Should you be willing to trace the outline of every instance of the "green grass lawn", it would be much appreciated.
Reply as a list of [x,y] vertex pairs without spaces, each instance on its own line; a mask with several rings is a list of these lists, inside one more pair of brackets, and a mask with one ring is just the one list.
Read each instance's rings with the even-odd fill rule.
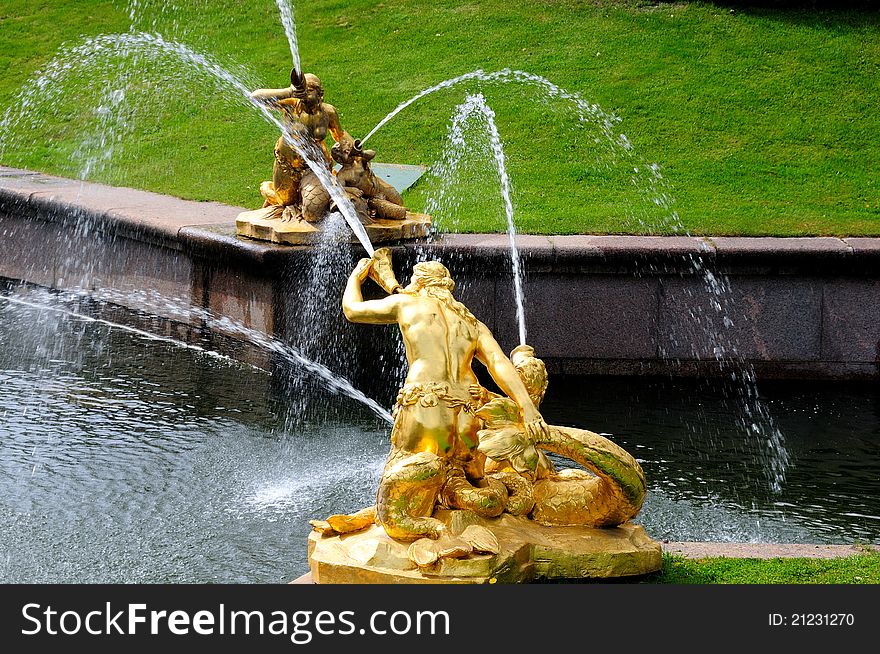
[[697,560],[664,554],[663,569],[642,579],[646,583],[686,584],[880,584],[880,554],[866,553],[867,554],[834,559],[778,558],[765,560],[757,559],[712,558]]
[[[547,100],[536,86],[472,82],[430,95],[407,109],[369,140],[380,161],[435,166],[442,158],[450,118],[467,93],[482,92],[493,110],[505,149],[518,228],[527,233],[672,233],[678,228],[701,235],[880,235],[880,12],[743,9],[731,15],[727,6],[698,2],[665,3],[557,0],[534,1],[316,0],[295,3],[300,53],[305,70],[318,73],[348,132],[361,138],[393,108],[428,86],[479,68],[489,72],[509,67],[539,75],[621,120],[613,125],[613,138],[625,133],[633,150],[608,145],[596,121],[578,122],[569,103]],[[276,130],[228,89],[141,55],[121,66],[111,61],[95,74],[80,56],[54,102],[32,94],[31,124],[3,134],[2,163],[75,177],[84,174],[86,143],[98,143],[109,91],[126,88],[117,105],[133,128],[113,142],[112,157],[92,163],[88,179],[256,208],[261,204],[257,186],[270,176]],[[0,13],[0,111],[15,105],[22,85],[54,57],[63,44],[76,45],[90,36],[139,29],[181,41],[243,77],[248,87],[285,85],[292,59],[274,0],[202,0],[140,1],[143,12],[132,21],[124,0],[4,0]],[[504,213],[491,152],[478,148],[460,165],[450,198],[437,175],[426,175],[404,198],[412,210],[430,209],[440,225],[459,231],[504,231]],[[663,179],[654,181],[649,164],[657,164]]]

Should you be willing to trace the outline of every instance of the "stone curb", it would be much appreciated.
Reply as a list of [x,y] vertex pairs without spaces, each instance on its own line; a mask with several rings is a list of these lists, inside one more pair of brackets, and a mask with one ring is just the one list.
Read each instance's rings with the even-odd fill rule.
[[0,213],[21,213],[44,221],[75,225],[83,218],[92,221],[91,227],[96,230],[174,249],[180,249],[179,232],[184,227],[230,222],[234,225],[235,218],[242,209],[214,202],[200,202],[183,200],[175,197],[133,189],[73,180],[0,166]]
[[[719,376],[718,351],[748,363],[759,378],[878,379],[880,370],[880,238],[768,238],[665,236],[521,236],[516,237],[524,269],[525,320],[551,374]],[[236,236],[235,219],[241,208],[77,181],[0,166],[0,275],[58,288],[100,285],[124,288],[149,286],[166,295],[183,298],[267,333],[282,334],[294,308],[285,303],[291,282],[311,265],[308,246],[283,246]],[[392,246],[396,263],[405,271],[421,257],[440,259],[454,272],[462,301],[482,318],[505,347],[518,342],[509,238],[506,234],[448,234],[431,241],[410,241]],[[726,329],[720,341],[710,331],[724,313]],[[363,249],[353,246],[351,265]]]
[[[768,560],[779,558],[787,559],[798,558],[821,559],[834,559],[880,552],[880,545],[868,545],[862,546],[844,545],[804,544],[797,543],[777,544],[720,542],[663,542],[661,545],[664,553],[681,556],[688,559],[699,560],[713,558],[756,559]],[[289,582],[291,584],[313,584],[311,573],[309,572]]]
[[799,558],[832,559],[880,552],[880,546],[872,545],[859,546],[848,545],[800,544],[791,543],[782,544],[716,542],[663,542],[661,545],[665,553],[682,556],[689,559],[722,558],[747,558],[762,559],[785,558]]

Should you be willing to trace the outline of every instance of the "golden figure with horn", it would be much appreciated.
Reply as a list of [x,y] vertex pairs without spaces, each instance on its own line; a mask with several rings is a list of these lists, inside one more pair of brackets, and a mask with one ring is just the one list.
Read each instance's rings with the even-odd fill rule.
[[[291,86],[279,89],[259,89],[251,93],[251,98],[281,112],[282,123],[291,136],[298,139],[300,144],[314,152],[330,173],[332,160],[325,142],[328,133],[336,142],[353,141],[352,137],[342,129],[336,107],[324,101],[324,90],[320,79],[312,73],[300,74],[294,69],[291,73]],[[283,133],[276,142],[272,181],[263,182],[260,190],[265,200],[264,207],[275,206],[286,208],[285,219],[301,218],[308,222],[315,222],[322,219],[330,200],[330,195]]]
[[[320,239],[323,219],[335,208],[345,212],[348,220],[360,220],[371,243],[426,236],[430,223],[430,216],[411,212],[405,207],[400,192],[372,169],[371,161],[377,156],[375,150],[366,150],[342,128],[336,107],[324,101],[324,90],[321,80],[312,73],[301,74],[294,69],[291,73],[291,86],[277,89],[258,89],[249,94],[253,101],[281,114],[282,133],[275,143],[272,179],[259,185],[264,205],[259,209],[241,212],[236,218],[236,234],[245,237],[294,245],[314,243]],[[345,199],[329,190],[338,184]],[[333,146],[329,150],[326,143],[327,136],[333,137]],[[340,200],[347,207],[335,207]],[[334,169],[334,162],[340,165],[338,171]]]

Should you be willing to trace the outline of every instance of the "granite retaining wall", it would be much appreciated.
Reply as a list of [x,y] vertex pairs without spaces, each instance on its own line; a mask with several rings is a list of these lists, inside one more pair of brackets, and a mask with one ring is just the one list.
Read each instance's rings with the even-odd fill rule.
[[[726,374],[717,357],[750,363],[759,377],[875,379],[880,375],[880,238],[787,238],[588,236],[518,236],[525,274],[525,312],[528,339],[555,374],[638,374],[709,375]],[[23,170],[0,168],[0,276],[58,289],[111,289],[119,305],[165,318],[177,325],[205,328],[204,315],[189,308],[203,308],[269,334],[283,336],[295,323],[289,288],[312,262],[310,249],[248,240],[235,236],[234,220],[241,208],[59,178]],[[450,267],[458,284],[456,295],[491,328],[506,351],[517,345],[518,333],[507,235],[452,235],[430,242],[393,245],[395,268],[402,279],[418,256],[438,258]],[[364,331],[364,339],[375,339],[375,332]],[[222,324],[208,326],[222,334]]]

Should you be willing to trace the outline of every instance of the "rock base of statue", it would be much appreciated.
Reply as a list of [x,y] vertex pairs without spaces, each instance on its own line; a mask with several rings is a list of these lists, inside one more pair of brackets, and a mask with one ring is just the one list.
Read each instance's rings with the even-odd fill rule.
[[468,511],[439,510],[433,515],[447,524],[450,543],[473,524],[489,530],[497,541],[497,553],[481,553],[467,547],[447,547],[445,555],[432,563],[420,567],[408,556],[411,544],[393,540],[377,525],[350,534],[326,536],[316,531],[310,534],[308,544],[310,570],[313,582],[321,584],[364,583],[447,583],[454,584],[521,583],[546,580],[601,579],[642,575],[659,570],[662,563],[661,545],[650,538],[641,526],[630,523],[611,528],[565,527],[542,526],[529,519],[505,514],[497,518],[482,518]]
[[[283,207],[271,206],[265,208],[243,212],[236,218],[236,232],[239,236],[289,245],[306,245],[320,242],[323,222],[311,223],[301,220],[286,220],[282,219]],[[410,212],[406,212],[405,218],[398,220],[386,220],[378,219],[364,226],[371,243],[378,243],[423,238],[428,234],[431,223],[429,215]],[[358,242],[352,232],[352,242]]]

